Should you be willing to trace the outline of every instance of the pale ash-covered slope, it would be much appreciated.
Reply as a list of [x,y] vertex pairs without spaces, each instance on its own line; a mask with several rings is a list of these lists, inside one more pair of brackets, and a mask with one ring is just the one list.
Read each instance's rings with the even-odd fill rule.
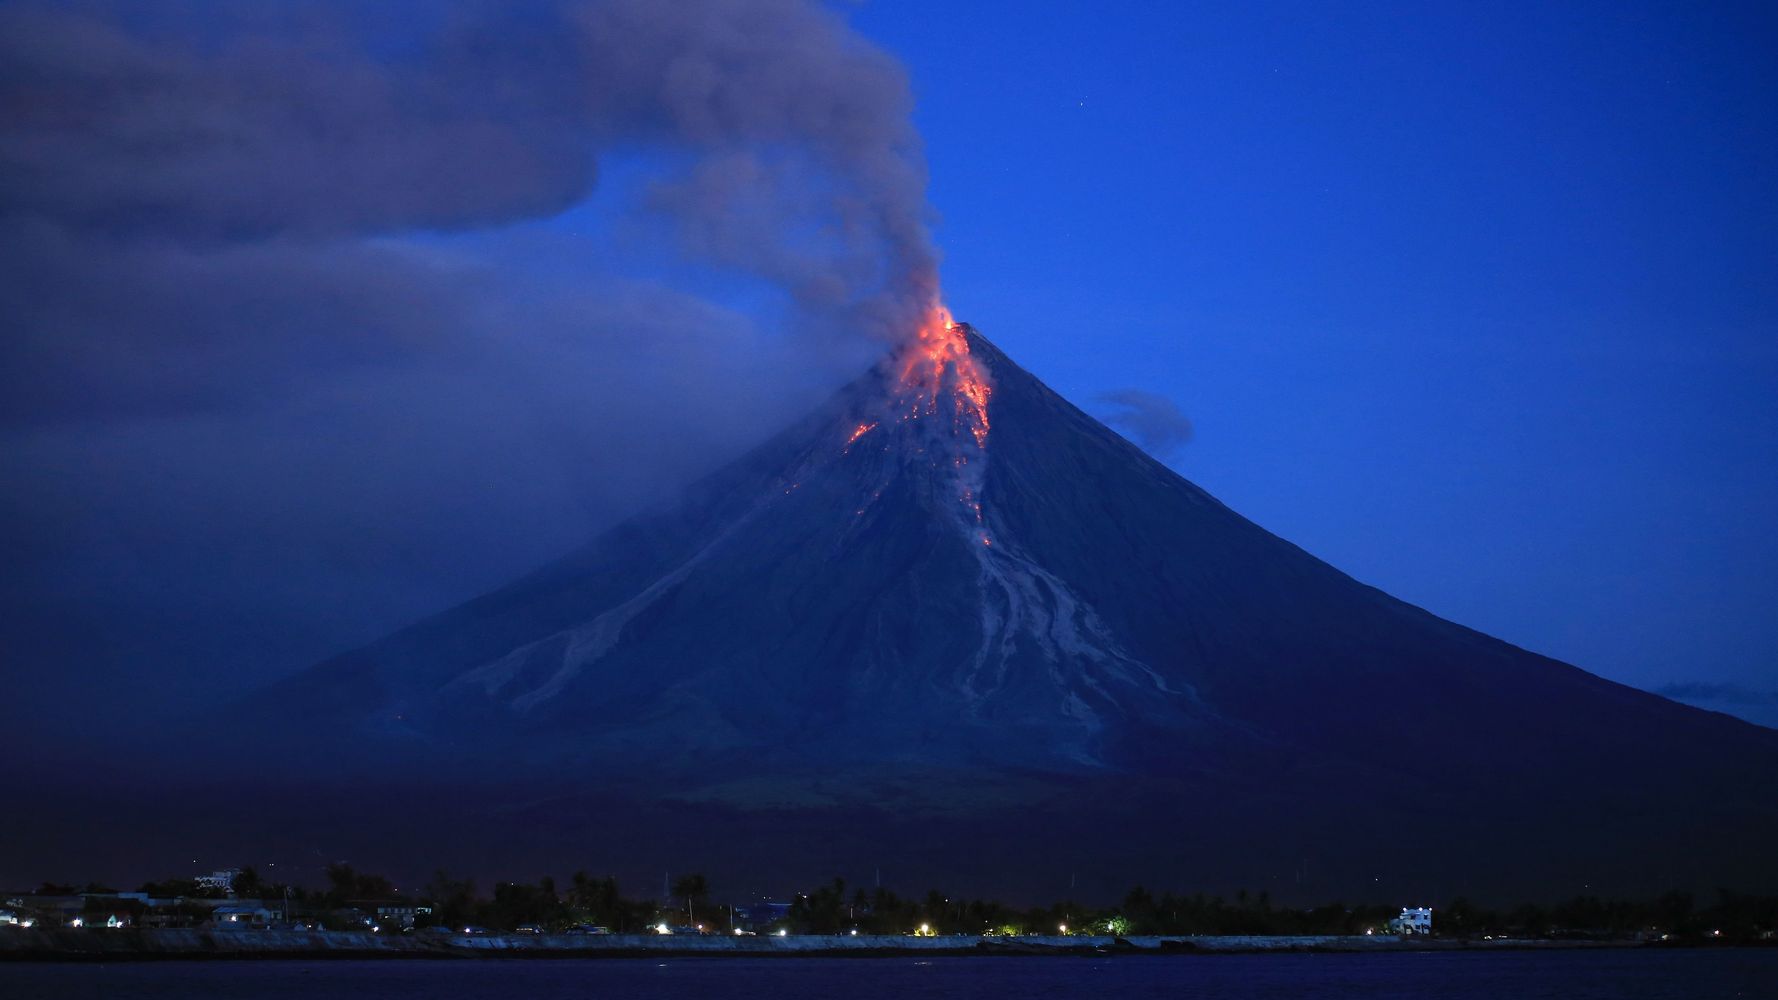
[[633,520],[529,578],[315,669],[278,692],[283,707],[414,748],[453,748],[491,759],[556,762],[697,758],[1016,767],[1032,771],[1153,774],[1333,766],[1355,773],[1431,774],[1489,786],[1559,783],[1607,767],[1679,772],[1711,752],[1778,760],[1776,735],[1634,691],[1444,621],[1359,583],[1246,521],[1057,396],[972,332],[969,353],[992,379],[984,448],[956,391],[913,402],[890,364],[849,386],[816,413],[695,487],[674,511]]

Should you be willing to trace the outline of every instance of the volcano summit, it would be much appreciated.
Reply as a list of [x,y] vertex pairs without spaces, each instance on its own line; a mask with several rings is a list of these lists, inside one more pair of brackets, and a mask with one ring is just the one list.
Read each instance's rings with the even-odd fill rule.
[[[1424,890],[1654,886],[1772,880],[1778,829],[1778,733],[1627,688],[1435,617],[1360,583],[1254,525],[1052,392],[969,327],[939,317],[922,337],[788,429],[693,487],[672,511],[639,517],[511,585],[313,668],[269,691],[258,707],[310,746],[317,731],[383,775],[421,773],[460,791],[461,823],[503,830],[548,828],[564,842],[699,852],[709,866],[819,878],[896,858],[906,869],[1017,892],[1084,862],[1111,886],[1170,878],[1355,893],[1382,874]],[[955,853],[961,843],[996,843],[997,873]]]

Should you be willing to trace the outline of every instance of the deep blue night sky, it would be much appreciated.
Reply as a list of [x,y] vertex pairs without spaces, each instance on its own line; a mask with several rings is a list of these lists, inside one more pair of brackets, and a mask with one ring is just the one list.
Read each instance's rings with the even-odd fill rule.
[[[1452,619],[1608,677],[1778,726],[1778,161],[1778,11],[1755,4],[1446,5],[945,3],[900,0],[841,8],[856,28],[906,65],[916,95],[950,306],[1058,391],[1103,415],[1105,394],[1137,389],[1171,398],[1195,425],[1195,439],[1162,457],[1238,511],[1362,580]],[[0,548],[9,698],[0,723],[23,723],[73,699],[98,712],[229,696],[509,580],[766,435],[858,368],[844,344],[817,358],[785,338],[755,287],[682,264],[624,206],[662,164],[656,153],[617,146],[585,191],[576,157],[539,155],[535,179],[499,159],[449,164],[499,190],[466,214],[428,203],[389,212],[415,185],[370,169],[349,198],[288,184],[265,196],[199,175],[178,213],[128,215],[101,202],[125,170],[0,203],[0,305],[18,318],[0,415]],[[166,44],[229,52],[241,20],[262,34],[312,29],[288,9],[247,5],[225,24],[199,4],[123,5],[126,29]],[[440,18],[418,3],[342,10],[385,69],[418,60],[409,33]],[[458,134],[414,129],[342,78],[317,85],[424,164],[454,158]],[[114,50],[37,28],[12,34],[19,50],[103,63]],[[558,154],[547,101],[512,142]],[[326,231],[238,213],[324,214]],[[54,153],[86,164],[112,154],[71,142]],[[250,57],[223,73],[229,81],[279,65]],[[255,138],[289,164],[312,148]],[[228,117],[200,101],[156,114]],[[37,87],[22,69],[0,85]]]

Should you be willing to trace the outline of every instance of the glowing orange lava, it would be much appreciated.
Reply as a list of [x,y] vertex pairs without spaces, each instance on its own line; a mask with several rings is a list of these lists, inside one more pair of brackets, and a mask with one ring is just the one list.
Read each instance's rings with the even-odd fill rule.
[[847,440],[846,445],[848,448],[861,437],[877,426],[876,422],[860,423]]
[[[890,412],[900,422],[950,419],[949,433],[929,422],[911,442],[914,454],[926,456],[935,468],[949,465],[967,532],[984,547],[993,547],[982,501],[992,388],[986,369],[970,350],[971,327],[955,321],[943,305],[934,303],[912,338],[892,363],[899,366],[898,387],[891,389]],[[864,436],[879,426],[877,421],[865,421],[852,428],[843,448],[847,453]]]
[[956,396],[955,417],[958,431],[968,430],[978,447],[985,447],[990,427],[988,405],[992,391],[985,372],[970,352],[966,325],[956,323],[944,305],[934,305],[905,354],[900,382],[912,392],[911,408],[903,419],[936,413],[939,399],[948,392]]

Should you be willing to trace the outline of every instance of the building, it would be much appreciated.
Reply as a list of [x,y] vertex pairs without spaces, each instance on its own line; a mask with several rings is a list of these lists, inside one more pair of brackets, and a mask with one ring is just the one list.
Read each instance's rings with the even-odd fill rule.
[[1405,935],[1416,934],[1430,934],[1432,927],[1432,909],[1425,907],[1403,908],[1399,917],[1389,922],[1389,927],[1392,932]]
[[[402,902],[372,902],[367,905],[374,906],[377,926],[412,929],[420,917],[430,917],[433,911],[431,906]],[[358,905],[363,906],[368,904],[360,903]]]
[[787,918],[792,904],[781,902],[762,901],[749,905],[741,905],[733,908],[732,917],[735,928],[758,932],[763,931]]
[[235,881],[243,872],[238,868],[231,868],[212,872],[207,875],[196,876],[195,882],[200,889],[217,890],[232,895]]
[[[72,921],[85,915],[86,901],[81,895],[67,895],[45,896],[32,895],[7,900],[7,908],[15,914],[20,926],[57,927],[75,926]],[[84,918],[79,926],[85,926]]]
[[217,907],[211,911],[210,921],[217,929],[247,929],[264,928],[276,923],[279,914],[261,903],[232,904]]

